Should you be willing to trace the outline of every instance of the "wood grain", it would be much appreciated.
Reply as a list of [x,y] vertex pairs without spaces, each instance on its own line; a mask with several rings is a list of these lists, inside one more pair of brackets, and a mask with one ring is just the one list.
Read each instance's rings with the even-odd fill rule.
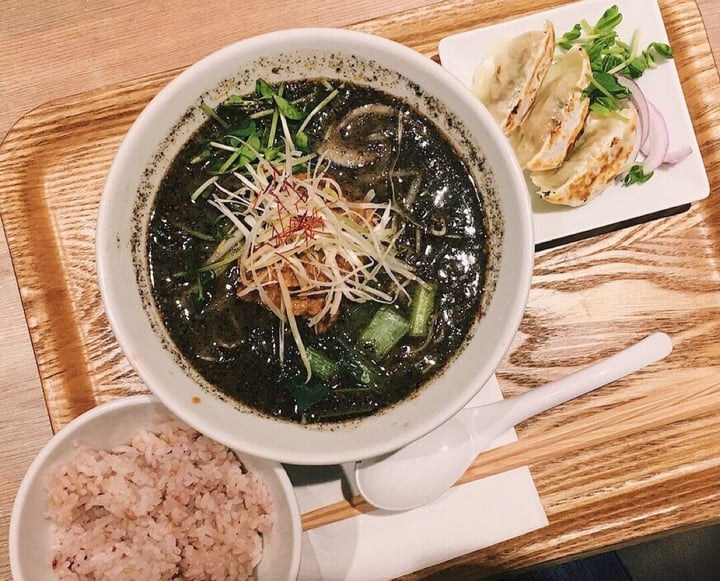
[[0,53],[0,68],[3,72],[3,81],[0,85],[0,97],[6,105],[0,117],[0,136],[7,133],[13,122],[37,106],[74,94],[188,65],[215,50],[243,38],[283,28],[313,26],[343,26],[431,4],[437,0],[395,0],[391,3],[380,0],[318,2],[291,0],[273,0],[271,11],[262,5],[240,5],[229,0],[210,0],[203,2],[184,0],[46,0],[36,3],[19,0],[4,0],[1,7],[0,33],[4,48]]
[[[695,2],[662,0],[661,4],[713,190],[712,195],[687,213],[539,254],[525,321],[497,375],[506,394],[519,393],[579,367],[593,357],[605,355],[658,327],[668,332],[675,340],[675,351],[666,362],[577,402],[570,403],[521,426],[519,443],[483,454],[472,468],[472,478],[529,462],[551,523],[548,528],[407,577],[475,578],[600,549],[660,532],[712,521],[720,517],[720,501],[715,492],[720,470],[720,445],[712,436],[720,426],[720,322],[720,231],[718,186],[718,76]],[[101,308],[95,282],[93,238],[98,196],[113,153],[132,119],[173,72],[167,72],[53,101],[22,117],[0,148],[0,207],[51,419],[56,429],[80,412],[105,399],[145,390],[114,343]],[[479,11],[475,2],[457,1],[425,6],[402,15],[360,23],[357,28],[391,37],[435,57],[438,39],[446,34],[561,3],[557,1],[523,2],[487,1]],[[12,448],[28,462],[38,444]],[[23,367],[27,385],[35,382],[35,368]],[[42,416],[36,424],[25,422],[24,434],[42,428]],[[720,30],[720,11],[709,2],[702,5],[716,11],[715,34]],[[3,503],[2,520],[7,523],[9,503]],[[7,336],[25,339],[22,326],[17,334]]]

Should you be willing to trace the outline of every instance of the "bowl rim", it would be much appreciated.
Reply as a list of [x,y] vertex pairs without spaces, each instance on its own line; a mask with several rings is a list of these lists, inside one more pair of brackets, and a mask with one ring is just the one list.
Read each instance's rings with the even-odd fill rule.
[[[120,409],[159,405],[164,408],[166,413],[176,421],[185,422],[173,414],[158,398],[151,394],[137,394],[120,397],[97,405],[76,417],[51,437],[36,455],[25,473],[16,493],[11,511],[8,532],[8,550],[12,577],[17,581],[23,581],[21,566],[22,558],[19,552],[19,536],[21,529],[20,512],[28,501],[31,488],[48,468],[47,461],[55,451],[66,446],[71,446],[78,430]],[[292,554],[290,560],[289,569],[294,578],[299,571],[301,558],[302,538],[302,526],[300,510],[290,478],[281,463],[271,459],[253,456],[245,452],[232,449],[243,463],[243,457],[249,457],[248,462],[259,461],[267,465],[277,479],[283,492],[283,502],[287,504],[291,519],[293,537],[291,546]]]
[[[509,315],[485,366],[482,379],[477,385],[459,390],[454,403],[429,419],[410,425],[403,431],[399,431],[391,443],[384,441],[361,444],[350,450],[302,450],[279,449],[275,443],[248,439],[241,434],[227,434],[213,422],[170,394],[167,389],[158,387],[153,380],[154,370],[130,356],[130,347],[133,343],[133,329],[124,322],[118,307],[121,301],[109,281],[112,267],[100,243],[96,244],[97,271],[103,305],[115,337],[137,373],[159,400],[175,415],[217,441],[256,456],[302,465],[320,465],[337,464],[381,455],[403,446],[427,433],[457,413],[490,378],[510,346],[522,319],[530,290],[534,257],[531,210],[526,183],[509,143],[487,110],[459,80],[437,63],[406,45],[368,33],[338,28],[295,28],[271,32],[244,39],[225,46],[196,62],[163,87],[143,110],[126,134],[108,173],[101,198],[97,229],[97,240],[108,236],[112,229],[109,223],[112,213],[110,192],[122,171],[123,161],[132,155],[133,144],[141,138],[146,121],[153,118],[182,83],[236,52],[281,40],[293,39],[309,43],[320,34],[333,39],[367,43],[378,50],[390,51],[441,81],[447,91],[465,107],[469,107],[479,117],[485,129],[495,136],[494,141],[509,169],[508,174],[513,187],[520,192],[512,202],[521,208],[516,214],[522,228],[515,235],[520,241],[518,261],[521,265],[518,287],[511,299],[502,299],[512,304]],[[268,421],[281,422],[269,417]]]

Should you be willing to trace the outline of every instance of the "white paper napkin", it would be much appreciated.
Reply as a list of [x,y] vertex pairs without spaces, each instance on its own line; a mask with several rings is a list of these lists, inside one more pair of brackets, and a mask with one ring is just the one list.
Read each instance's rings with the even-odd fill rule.
[[[360,515],[303,533],[303,550],[300,580],[349,580],[367,581],[391,578],[424,568],[546,526],[548,521],[529,471],[525,466],[513,470],[455,487],[441,498],[426,506],[400,513],[378,511]],[[294,486],[302,514],[340,500],[350,493],[345,471],[350,466],[314,467],[287,467]],[[479,405],[503,398],[494,376],[468,405]],[[493,447],[517,440],[515,432],[511,430],[496,440]]]

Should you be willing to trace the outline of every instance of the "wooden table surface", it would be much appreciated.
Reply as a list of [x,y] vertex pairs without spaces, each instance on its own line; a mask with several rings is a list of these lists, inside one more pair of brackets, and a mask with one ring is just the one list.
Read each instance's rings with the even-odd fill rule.
[[[219,47],[256,33],[296,26],[342,26],[432,4],[433,0],[397,0],[391,3],[380,0],[322,2],[275,0],[272,15],[262,6],[211,0],[201,3],[185,0],[144,2],[137,0],[49,0],[43,3],[5,0],[0,8],[0,138],[4,136],[18,119],[41,104],[85,91],[187,65]],[[548,528],[524,538],[521,543],[508,542],[453,563],[455,575],[473,576],[598,551],[621,542],[634,542],[683,527],[720,521],[720,500],[712,502],[720,472],[707,450],[719,451],[705,433],[720,424],[720,410],[694,422],[687,438],[677,438],[677,427],[647,424],[647,429],[622,445],[628,446],[626,471],[605,472],[602,479],[576,479],[568,490],[561,479],[545,479],[540,492],[546,507],[564,504]],[[7,534],[11,506],[20,481],[31,460],[52,435],[28,330],[4,233],[0,238],[0,347],[0,439],[3,443],[0,476],[0,581],[10,580]],[[638,505],[657,504],[656,513],[614,509],[607,491],[621,495],[634,478],[643,478],[644,484],[638,491]],[[710,0],[698,0],[714,54],[720,52],[720,3]],[[699,392],[711,392],[720,385],[716,364],[688,368],[687,379]],[[705,325],[702,360],[720,361],[720,341],[712,322],[698,317],[697,326]],[[592,521],[596,531],[573,539],[563,532],[574,518]],[[662,466],[663,473],[631,472],[628,466],[655,461]],[[506,378],[510,384],[523,383],[522,367],[509,362]],[[572,513],[573,501],[596,493],[604,492],[603,503],[575,502],[583,510]],[[706,290],[692,293],[699,314],[707,318]],[[624,448],[610,445],[606,450],[608,463],[615,461]],[[585,470],[582,451],[565,460]],[[608,440],[598,432],[586,442],[590,448]],[[717,237],[707,260],[717,259]],[[542,328],[541,322],[529,321],[525,329]],[[552,288],[551,273],[535,273],[549,281],[547,288]],[[688,486],[669,485],[670,477]],[[554,421],[562,424],[567,418],[559,414]],[[546,265],[561,264],[562,260],[547,260]],[[603,453],[594,450],[594,462]],[[598,292],[594,299],[607,298]],[[542,471],[542,463],[532,469]],[[602,533],[612,528],[612,535]]]

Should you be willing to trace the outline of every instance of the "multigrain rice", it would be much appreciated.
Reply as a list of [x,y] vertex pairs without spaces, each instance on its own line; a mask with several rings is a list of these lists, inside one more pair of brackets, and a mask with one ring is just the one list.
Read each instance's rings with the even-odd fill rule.
[[271,530],[270,499],[264,483],[255,475],[246,471],[232,451],[193,430],[167,424],[157,434],[141,431],[126,445],[107,451],[82,450],[74,460],[53,473],[48,482],[48,507],[45,516],[51,520],[53,569],[59,579],[152,581],[177,579],[210,580],[251,578],[262,555],[262,537]]

